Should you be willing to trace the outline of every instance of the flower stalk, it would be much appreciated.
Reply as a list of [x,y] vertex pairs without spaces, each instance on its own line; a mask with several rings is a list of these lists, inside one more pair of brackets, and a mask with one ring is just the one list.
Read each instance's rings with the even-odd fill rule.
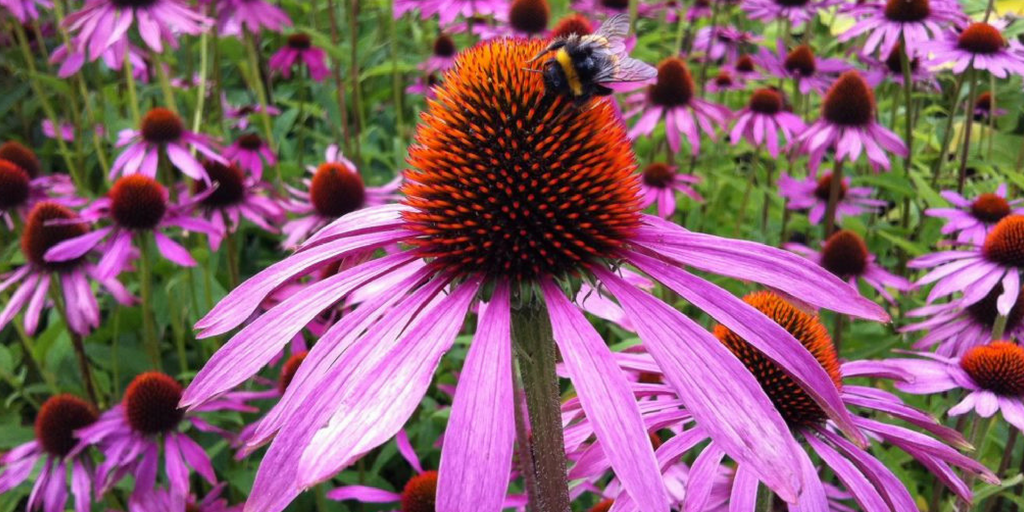
[[152,271],[148,241],[139,235],[138,244],[140,249],[139,270],[139,277],[143,326],[144,343],[154,369],[161,370],[161,361],[159,343],[152,311]]
[[536,480],[536,497],[531,496],[531,511],[536,512],[566,512],[570,510],[567,481],[567,475],[560,405],[560,393],[556,367],[556,350],[552,332],[543,307],[535,301],[512,310],[512,333],[517,355],[519,370],[525,392],[530,429],[528,437],[529,449],[534,458],[532,471]]
[[58,279],[52,279],[50,289],[51,297],[59,313],[64,320],[65,325],[68,326],[67,331],[71,340],[73,349],[87,395],[92,404],[98,406],[99,404],[92,376],[91,369],[84,347],[82,336],[73,329],[71,329],[66,310],[61,293],[61,287]]
[[841,160],[835,160],[833,171],[830,181],[829,197],[824,215],[825,219],[823,235],[823,239],[827,239],[835,230],[837,207],[843,179],[843,166]]
[[938,158],[933,165],[933,176],[932,183],[933,187],[938,184],[939,178],[948,153],[949,146],[951,142],[953,133],[953,122],[957,112],[959,104],[959,99],[963,84],[964,75],[958,75],[953,89],[952,102],[947,118],[947,122],[943,133],[943,137]]
[[958,175],[958,185],[957,189],[958,193],[962,193],[965,185],[966,177],[967,162],[969,154],[971,134],[974,119],[973,110],[977,97],[977,70],[971,70],[969,79],[969,97],[965,112],[966,119],[964,129],[964,139]]

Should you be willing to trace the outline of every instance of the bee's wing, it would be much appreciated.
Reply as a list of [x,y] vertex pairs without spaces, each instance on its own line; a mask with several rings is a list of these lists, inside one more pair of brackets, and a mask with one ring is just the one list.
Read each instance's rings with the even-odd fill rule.
[[616,65],[604,70],[595,77],[594,81],[598,83],[625,82],[640,82],[655,79],[657,76],[657,70],[650,65],[641,61],[625,56],[619,56]]
[[620,45],[628,34],[630,26],[628,14],[617,14],[603,22],[596,33],[593,35],[605,38],[611,47],[616,47],[618,42]]

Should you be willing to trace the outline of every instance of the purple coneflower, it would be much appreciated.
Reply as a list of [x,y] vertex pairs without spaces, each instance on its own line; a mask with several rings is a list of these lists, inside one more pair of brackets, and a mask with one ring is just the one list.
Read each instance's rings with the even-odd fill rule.
[[454,41],[450,35],[441,32],[435,40],[430,58],[420,65],[420,70],[426,73],[442,72],[448,69],[454,62],[458,51]]
[[[883,61],[871,56],[862,55],[858,58],[867,64],[867,69],[863,72],[865,80],[874,88],[888,81],[894,82],[902,86],[904,85],[902,45],[898,43]],[[919,87],[923,85],[934,90],[939,90],[939,84],[934,73],[921,64],[921,59],[917,56],[913,56],[910,62],[911,82]]]
[[[102,51],[100,57],[109,69],[120,71],[125,63],[126,54],[131,63],[132,75],[135,80],[144,83],[148,83],[150,78],[149,73],[149,65],[146,59],[146,51],[132,44],[129,39],[124,38],[116,41]],[[78,72],[86,61],[86,50],[77,48],[71,44],[65,44],[56,48],[51,55],[49,60],[50,64],[60,64],[57,75],[62,78],[66,78]]]
[[242,130],[246,130],[249,126],[251,116],[264,113],[271,116],[280,115],[281,111],[276,107],[268,105],[265,109],[260,104],[248,104],[236,107],[231,105],[225,96],[222,96],[221,102],[224,113],[224,117],[232,120],[233,127]]
[[428,99],[433,99],[435,96],[435,88],[441,81],[437,73],[429,73],[431,74],[422,75],[416,78],[416,80],[405,89],[405,93],[422,96]]
[[974,114],[976,119],[981,120],[988,120],[992,116],[998,117],[1006,114],[1008,110],[1001,108],[996,108],[993,110],[994,102],[993,93],[987,91],[978,95],[974,105]]
[[82,8],[65,17],[64,24],[74,36],[73,46],[87,52],[89,60],[96,60],[106,50],[119,41],[127,40],[127,32],[135,20],[140,38],[155,52],[162,52],[164,40],[177,49],[179,34],[198,35],[212,24],[211,20],[193,10],[185,0],[88,0]]
[[815,18],[820,11],[842,3],[842,0],[744,0],[741,5],[743,10],[747,12],[750,19],[762,21],[766,23],[782,19],[786,20],[794,26],[798,26]]
[[241,35],[244,29],[257,35],[263,28],[275,32],[279,32],[285,27],[291,26],[292,22],[286,13],[280,8],[262,0],[224,0],[216,3],[218,29],[222,35]]
[[[780,195],[787,199],[787,208],[794,210],[809,210],[808,219],[813,224],[819,224],[823,219],[830,196],[832,173],[824,173],[816,178],[811,176],[798,180],[785,174],[781,176],[779,183]],[[846,216],[855,216],[866,212],[876,211],[887,204],[884,200],[870,198],[874,191],[869,187],[849,187],[850,179],[845,177],[840,185],[835,214],[837,221]]]
[[398,199],[397,192],[401,184],[401,175],[389,183],[379,187],[366,187],[361,176],[353,163],[344,157],[336,145],[332,145],[327,148],[325,155],[325,162],[317,167],[307,167],[313,177],[303,180],[308,190],[304,191],[287,187],[294,199],[283,204],[286,210],[301,217],[285,223],[283,230],[287,237],[283,244],[284,248],[295,248],[311,234],[346,214],[363,208],[387,204]]
[[716,76],[710,79],[706,84],[706,90],[713,93],[737,90],[744,90],[747,85],[738,76],[734,76],[728,69],[721,69]]
[[547,0],[512,0],[507,13],[508,27],[512,29],[513,34],[529,37],[539,36],[547,31],[551,10]]
[[732,70],[736,77],[745,81],[754,80],[758,80],[762,78],[761,73],[757,70],[757,66],[753,57],[749,54],[742,54],[737,57],[731,65]]
[[[928,331],[923,337],[916,341],[913,347],[920,350],[926,350],[934,347],[937,354],[944,356],[961,356],[974,347],[986,344],[991,341],[1000,315],[997,306],[999,297],[1003,291],[1001,286],[997,286],[982,299],[966,306],[959,301],[928,305],[906,312],[908,318],[927,318],[922,321],[904,326],[899,332]],[[1007,313],[1002,327],[1006,339],[1022,339],[1024,332],[1024,295],[1020,295]]]
[[902,156],[906,156],[907,148],[897,135],[878,123],[874,93],[857,71],[849,71],[842,74],[829,89],[822,102],[821,117],[793,141],[800,151],[809,155],[809,166],[812,172],[816,172],[827,151],[834,148],[836,162],[855,161],[864,153],[872,169],[877,170],[879,166],[889,170],[890,164],[886,151]]
[[269,166],[277,165],[277,159],[270,147],[264,142],[260,136],[254,133],[248,133],[237,138],[234,143],[225,149],[223,155],[225,159],[236,163],[242,170],[249,171],[258,182],[262,178],[264,163]]
[[999,22],[992,24],[981,22],[974,22],[959,31],[948,30],[940,37],[923,46],[922,53],[930,56],[926,64],[933,68],[940,68],[951,64],[953,73],[958,74],[964,73],[968,69],[987,71],[998,78],[1005,78],[1010,75],[1024,76],[1024,46],[1015,39],[1007,40],[1002,36],[1001,31],[1005,24]]
[[113,277],[122,269],[117,269],[108,274],[100,273],[85,254],[73,259],[57,262],[48,261],[45,256],[50,249],[66,241],[88,234],[87,228],[80,217],[66,207],[54,201],[47,200],[36,203],[26,221],[21,238],[21,247],[26,263],[16,270],[5,275],[0,285],[1,292],[17,284],[16,289],[0,315],[0,328],[4,327],[24,307],[23,326],[28,335],[34,334],[38,326],[40,315],[47,302],[47,295],[51,288],[51,280],[57,279],[62,297],[68,327],[77,334],[87,334],[99,325],[100,309],[90,283],[90,279],[96,281],[121,304],[131,304],[133,299],[126,289]]
[[587,16],[577,13],[571,13],[560,19],[550,33],[551,38],[567,37],[573,34],[582,35],[592,34],[595,30],[594,24]]
[[993,341],[988,344],[972,348],[961,357],[945,357],[933,354],[921,353],[922,359],[910,359],[888,360],[912,376],[913,380],[897,384],[898,389],[904,392],[916,394],[934,394],[961,389],[967,393],[960,402],[948,411],[949,416],[957,416],[972,411],[984,418],[992,417],[996,412],[1001,412],[1003,418],[1019,430],[1024,431],[1024,347],[1008,341]]
[[762,88],[754,91],[751,95],[747,106],[735,113],[735,123],[730,133],[730,139],[733,145],[738,144],[740,140],[745,140],[758,148],[765,146],[772,158],[777,158],[780,152],[779,135],[780,130],[787,142],[793,140],[795,136],[802,132],[806,126],[799,116],[785,110],[784,99],[780,91],[769,88]]
[[0,495],[5,494],[31,477],[39,461],[44,461],[41,470],[33,479],[32,489],[25,511],[44,510],[48,512],[65,510],[68,497],[68,470],[71,470],[71,493],[75,498],[75,512],[87,512],[91,511],[94,473],[93,463],[90,456],[79,453],[72,453],[79,443],[75,432],[98,421],[98,413],[94,406],[73,395],[64,394],[52,396],[44,402],[37,415],[34,428],[35,439],[12,449],[0,456]]
[[251,176],[247,177],[236,165],[226,165],[208,160],[204,166],[214,188],[211,193],[204,182],[198,181],[193,182],[193,191],[198,201],[196,207],[206,215],[206,220],[214,229],[207,233],[211,248],[216,251],[219,247],[223,237],[237,230],[243,217],[270,234],[279,232],[277,225],[284,220],[284,211],[276,201],[260,192],[270,193],[271,189],[269,185]]
[[418,10],[423,19],[427,19],[437,15],[439,24],[443,26],[449,26],[459,17],[468,19],[486,17],[498,14],[507,11],[508,5],[508,0],[395,0],[394,5],[394,17],[399,17],[408,11]]
[[53,8],[51,0],[0,0],[0,7],[5,9],[20,23],[27,24],[34,20],[39,18],[39,13],[36,5],[49,9]]
[[187,130],[180,116],[172,111],[162,107],[157,107],[150,110],[142,119],[138,130],[122,130],[118,135],[117,146],[125,148],[112,165],[109,177],[111,181],[119,173],[127,176],[138,173],[151,178],[156,178],[161,151],[174,166],[192,179],[209,181],[201,162],[189,151],[192,149],[215,161],[228,163],[216,152],[219,148],[205,135],[194,133]]
[[643,171],[640,192],[642,196],[641,207],[645,208],[657,202],[657,212],[659,217],[668,218],[677,210],[676,193],[680,192],[699,202],[703,202],[703,197],[691,187],[702,180],[697,176],[678,174],[676,166],[659,162],[655,162],[648,165]]
[[762,38],[753,33],[744,31],[730,26],[708,26],[698,30],[692,43],[693,49],[704,53],[705,58],[715,61],[723,59],[730,61],[736,60],[741,49],[755,46]]
[[[645,428],[626,379],[599,334],[569,298],[575,296],[572,276],[583,276],[609,292],[632,319],[641,340],[696,419],[722,449],[763,477],[784,500],[795,501],[800,487],[799,450],[786,425],[742,363],[691,318],[619,277],[612,266],[632,265],[747,337],[811,390],[828,415],[842,407],[837,388],[791,335],[763,336],[782,328],[726,291],[683,270],[684,266],[769,285],[815,305],[869,318],[886,319],[885,311],[824,270],[777,248],[691,232],[640,211],[640,178],[626,130],[608,98],[596,98],[583,109],[561,96],[547,94],[542,77],[522,70],[547,43],[539,40],[509,39],[486,42],[464,52],[424,114],[410,150],[402,203],[368,208],[344,216],[313,236],[298,251],[237,287],[197,325],[204,337],[224,333],[247,321],[268,294],[297,277],[357,253],[398,244],[398,250],[339,272],[259,316],[224,345],[198,374],[180,404],[194,408],[249,379],[313,318],[354,291],[413,265],[423,266],[347,313],[313,346],[284,395],[257,430],[251,444],[272,440],[247,505],[253,512],[280,511],[303,489],[325,480],[398,433],[425,395],[441,357],[453,344],[473,303],[487,302],[460,376],[442,451],[437,488],[438,510],[499,511],[506,494],[514,437],[511,344],[513,320],[553,331],[550,351],[560,350],[565,369],[622,485],[644,510],[668,512],[667,498]],[[845,430],[853,430],[853,419],[844,413],[833,416]]]
[[[161,455],[164,460],[164,470],[171,492],[181,499],[189,496],[190,480],[190,467],[212,485],[218,484],[209,456],[201,446],[182,430],[185,426],[230,438],[230,433],[216,427],[178,407],[183,388],[174,378],[159,372],[148,372],[137,375],[125,391],[123,400],[101,415],[97,422],[76,431],[81,443],[79,447],[96,446],[106,457],[96,472],[97,493],[105,493],[126,476],[131,474],[134,478],[131,503],[146,503],[158,489],[157,484]],[[199,408],[195,412],[225,411],[254,412],[254,408],[228,394]]]
[[215,486],[200,500],[195,494],[189,494],[186,498],[165,488],[157,488],[152,492],[139,497],[139,500],[132,503],[132,512],[165,512],[174,511],[197,512],[242,512],[243,505],[229,506],[227,500],[220,497],[227,484],[222,483]]
[[792,79],[797,85],[799,90],[802,94],[809,94],[813,92],[824,92],[834,80],[835,76],[851,68],[849,64],[842,60],[838,59],[816,57],[812,49],[806,45],[799,45],[786,54],[781,39],[777,44],[776,52],[772,52],[766,48],[761,48],[757,57],[757,63],[770,74],[779,77]]
[[302,33],[295,33],[288,36],[286,44],[268,60],[270,68],[277,71],[285,78],[290,78],[294,66],[301,63],[306,65],[311,79],[318,82],[328,77],[330,73],[326,63],[326,53],[321,49],[312,45],[312,41],[309,35]]
[[837,37],[839,41],[844,42],[868,34],[860,50],[866,55],[878,52],[887,55],[901,45],[912,58],[925,54],[922,50],[928,43],[942,35],[945,28],[965,18],[957,3],[940,0],[874,0],[857,3],[844,12],[855,17],[859,20]]
[[[630,7],[630,0],[573,0],[571,6],[573,11],[578,12],[587,13],[593,15],[602,13],[610,17],[619,14],[628,14]],[[638,15],[642,17],[651,17],[664,11],[665,4],[660,4],[643,1],[637,1],[637,7]]]
[[698,155],[700,148],[700,136],[702,132],[715,140],[715,126],[723,126],[730,113],[725,107],[703,100],[696,95],[695,86],[688,68],[683,60],[677,57],[671,57],[664,60],[658,67],[658,74],[656,83],[647,86],[645,91],[630,95],[626,100],[634,107],[624,115],[627,119],[639,116],[634,126],[629,130],[629,136],[634,140],[641,135],[650,135],[660,121],[664,118],[666,137],[672,152],[679,152],[681,136],[685,135],[691,147],[692,155]]
[[941,196],[951,203],[956,208],[933,208],[925,211],[926,215],[946,219],[946,223],[941,230],[944,235],[957,234],[956,241],[962,243],[980,245],[984,243],[986,236],[993,226],[1009,215],[1024,215],[1024,207],[1019,207],[1024,200],[1017,199],[1012,201],[1007,200],[1007,185],[1004,183],[999,185],[995,192],[981,194],[972,201],[965,198],[955,191],[942,191]]
[[912,285],[908,280],[887,271],[876,263],[876,256],[870,253],[863,239],[853,231],[841,229],[832,234],[823,244],[820,252],[800,244],[790,243],[786,244],[786,248],[802,254],[816,261],[820,265],[834,275],[856,286],[857,280],[861,279],[873,288],[884,298],[891,303],[895,303],[895,299],[887,289],[888,287],[900,292],[910,291]]
[[944,251],[925,255],[910,261],[908,266],[912,268],[934,268],[930,272],[917,281],[918,286],[935,283],[928,296],[928,302],[958,292],[963,292],[962,305],[968,306],[983,299],[999,285],[1004,289],[997,302],[999,315],[1006,316],[1017,301],[1020,291],[1020,271],[1024,264],[1024,215],[1011,214],[1005,217],[991,229],[982,244],[971,246],[964,250]]
[[39,201],[48,200],[67,207],[80,206],[85,201],[75,196],[76,188],[68,176],[59,174],[51,175],[40,175],[40,166],[34,152],[17,142],[9,141],[0,146],[0,217],[10,231],[15,227],[13,213],[25,219]]

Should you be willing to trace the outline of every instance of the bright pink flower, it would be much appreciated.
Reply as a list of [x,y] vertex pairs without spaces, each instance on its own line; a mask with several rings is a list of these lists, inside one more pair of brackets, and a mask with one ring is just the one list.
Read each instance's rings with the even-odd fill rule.
[[[817,177],[809,176],[801,180],[795,179],[786,174],[781,175],[779,182],[779,194],[786,199],[787,208],[794,210],[809,210],[808,219],[812,224],[819,225],[824,216],[831,191],[831,173],[825,173]],[[879,199],[870,199],[875,191],[869,187],[849,187],[850,179],[844,178],[840,188],[835,215],[837,221],[847,216],[856,216],[868,212],[873,212],[886,205],[886,201]]]
[[312,45],[311,38],[305,33],[295,33],[288,36],[286,45],[273,55],[268,62],[270,68],[277,71],[285,78],[290,78],[294,66],[298,64],[305,64],[311,79],[317,82],[322,81],[330,75],[326,62],[326,53],[321,49]]
[[209,181],[201,162],[188,150],[193,149],[211,160],[226,164],[226,160],[216,152],[220,148],[206,136],[188,131],[180,117],[169,109],[157,107],[152,109],[143,117],[139,130],[125,129],[118,134],[117,146],[125,148],[112,165],[109,176],[111,180],[120,173],[126,176],[138,173],[151,178],[156,178],[161,152],[180,171],[191,178],[197,180]]

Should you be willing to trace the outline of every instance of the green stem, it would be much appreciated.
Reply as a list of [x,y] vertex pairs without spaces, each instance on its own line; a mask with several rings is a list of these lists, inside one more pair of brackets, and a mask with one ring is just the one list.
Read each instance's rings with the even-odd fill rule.
[[150,49],[149,53],[151,62],[156,72],[166,108],[170,109],[173,113],[178,113],[177,105],[173,94],[173,90],[170,83],[169,78],[163,64],[160,54]]
[[351,0],[348,11],[350,43],[350,74],[351,86],[353,90],[352,95],[353,111],[354,115],[353,124],[354,131],[353,136],[354,160],[357,167],[361,165],[361,130],[364,123],[364,116],[361,106],[360,76],[359,65],[359,46],[358,42],[359,30],[358,22],[359,0]]
[[834,166],[833,172],[830,179],[830,188],[828,202],[826,207],[824,223],[823,240],[827,240],[835,230],[836,224],[836,212],[843,179],[843,166],[841,160],[836,160]]
[[998,315],[993,325],[992,332],[991,340],[999,340],[1003,338],[1007,324],[1008,320],[1008,315]]
[[125,52],[125,60],[123,68],[128,91],[128,100],[133,120],[136,127],[141,126],[141,115],[137,92],[133,66],[130,57],[130,52]]
[[72,329],[68,320],[67,311],[64,303],[58,276],[54,276],[51,280],[50,293],[53,301],[59,313],[63,319],[69,335],[79,368],[85,390],[90,401],[94,405],[99,406],[97,395],[92,376],[91,367],[84,349],[84,343],[81,335]]
[[549,322],[544,308],[535,301],[512,311],[512,330],[517,356],[519,369],[525,391],[530,428],[529,442],[535,459],[533,467],[537,486],[537,502],[530,505],[537,512],[568,512],[570,508],[568,491],[565,452],[561,418],[559,385],[556,370],[556,350]]
[[948,155],[949,145],[951,141],[953,133],[953,122],[959,107],[959,97],[963,85],[964,75],[962,74],[957,76],[956,82],[953,90],[952,101],[943,136],[943,140],[939,147],[940,151],[937,159],[933,165],[933,174],[932,185],[937,186],[943,166]]
[[151,260],[148,240],[140,235],[137,240],[140,251],[139,268],[140,291],[141,297],[141,312],[144,329],[144,343],[154,369],[160,370],[162,366],[161,361],[161,353],[152,308],[152,273]]
[[[392,77],[393,99],[399,138],[404,137],[405,132],[405,128],[402,99],[404,95],[403,78],[398,68],[398,41],[396,23],[394,15],[388,17],[389,22],[388,26],[389,36],[391,42],[389,46],[391,55],[392,67]],[[392,1],[392,12],[394,2]]]
[[774,509],[774,496],[771,490],[766,485],[759,485],[757,491],[755,506],[755,512],[772,512]]
[[225,238],[227,254],[229,275],[230,284],[232,289],[236,288],[240,282],[240,275],[237,242],[236,236],[239,234],[236,232],[234,233],[228,233]]
[[[332,56],[332,73],[334,79],[340,118],[339,122],[341,130],[341,144],[346,154],[352,153],[352,144],[349,137],[348,118],[348,112],[345,97],[345,90],[340,71],[341,67],[341,62],[336,58]],[[327,0],[328,15],[330,23],[332,44],[338,46],[340,42],[336,11],[334,0]]]
[[201,34],[200,43],[200,64],[197,103],[193,117],[192,132],[198,132],[200,128],[205,108],[206,86],[208,67],[209,32],[205,31]]
[[965,107],[966,121],[964,131],[964,139],[958,176],[958,186],[957,191],[962,194],[966,180],[967,159],[968,160],[972,128],[974,119],[973,110],[977,92],[977,71],[973,69],[970,72],[969,95],[968,102]]
[[[274,139],[269,115],[267,114],[268,104],[268,96],[261,77],[258,53],[254,36],[247,29],[245,32],[245,39],[248,57],[250,80],[250,85],[255,89],[261,109],[260,116],[265,139],[272,150],[276,153],[277,149],[277,145]],[[279,185],[283,182],[281,174],[280,165],[275,165]]]

